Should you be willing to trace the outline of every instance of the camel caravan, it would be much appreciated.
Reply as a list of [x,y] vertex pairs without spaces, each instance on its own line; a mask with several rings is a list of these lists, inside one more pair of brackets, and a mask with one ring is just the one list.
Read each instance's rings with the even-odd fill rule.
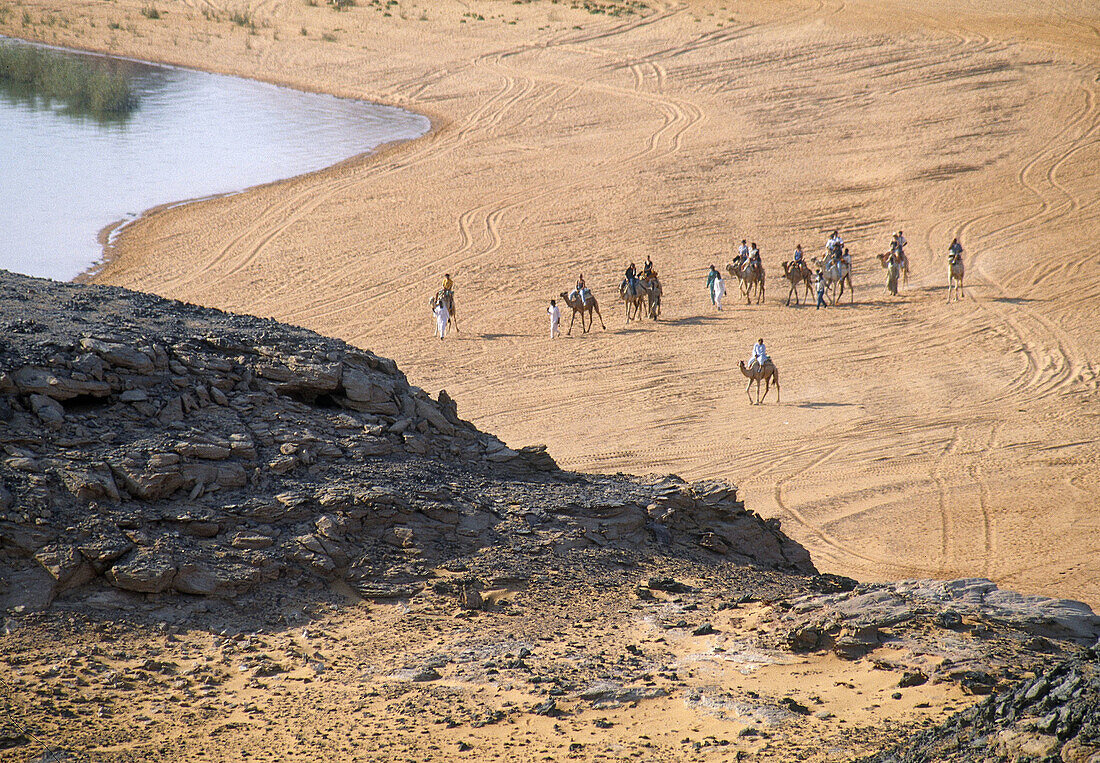
[[[793,259],[782,262],[783,278],[789,286],[784,305],[789,306],[793,297],[796,307],[816,296],[816,308],[839,304],[847,289],[850,304],[854,304],[852,257],[839,232],[834,230],[826,242],[824,257],[805,258],[801,245],[796,246]],[[627,324],[647,317],[655,321],[660,319],[663,289],[651,260],[648,256],[641,270],[631,262],[619,286],[619,296],[624,305]],[[740,295],[748,305],[764,303],[766,274],[759,248],[743,239],[736,255],[726,267],[727,273],[738,281]],[[761,404],[775,385],[777,403],[779,399],[779,374],[774,362],[764,352],[761,338],[749,363],[739,362],[740,371],[749,381],[746,391],[751,404]],[[606,330],[598,301],[581,276],[572,290],[560,292],[559,299],[573,312],[566,334],[571,336],[578,314],[581,319],[582,334],[588,334],[598,318],[602,329]],[[889,251],[876,255],[885,273],[887,293],[897,297],[900,284],[909,284],[909,261],[905,252],[906,240],[900,229],[892,238]],[[442,285],[429,303],[436,318],[436,335],[443,340],[449,327],[458,332],[453,279],[446,273]],[[963,248],[956,237],[948,249],[948,303],[963,299]],[[726,289],[722,275],[715,265],[711,265],[705,280],[712,305],[720,312]],[[558,336],[561,316],[557,301],[552,299],[549,307],[551,339]],[[755,401],[751,389],[755,382],[756,388]]]

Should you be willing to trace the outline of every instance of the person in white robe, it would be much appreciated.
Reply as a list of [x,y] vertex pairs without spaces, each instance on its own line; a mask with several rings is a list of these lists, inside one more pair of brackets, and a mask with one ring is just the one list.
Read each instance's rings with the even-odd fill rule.
[[561,317],[560,309],[556,304],[556,300],[551,300],[547,311],[550,317],[550,338],[554,339],[560,334],[560,330],[559,326]]
[[722,298],[726,292],[726,288],[723,279],[719,273],[712,283],[712,293],[713,301],[718,311],[722,311]]
[[439,300],[433,309],[437,322],[437,332],[440,339],[444,339],[450,315],[444,300]]

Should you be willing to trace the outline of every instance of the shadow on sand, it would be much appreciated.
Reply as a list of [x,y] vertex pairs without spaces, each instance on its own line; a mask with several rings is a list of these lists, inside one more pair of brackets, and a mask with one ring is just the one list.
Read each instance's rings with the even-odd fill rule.
[[993,297],[988,300],[994,302],[1008,304],[1023,304],[1046,301],[1042,299],[1018,297]]
[[857,403],[829,402],[804,402],[795,404],[795,407],[813,409],[840,407],[861,407],[861,404]]
[[686,326],[701,325],[713,322],[719,320],[719,316],[714,314],[706,315],[693,316],[676,319],[660,321],[661,323],[672,326]]

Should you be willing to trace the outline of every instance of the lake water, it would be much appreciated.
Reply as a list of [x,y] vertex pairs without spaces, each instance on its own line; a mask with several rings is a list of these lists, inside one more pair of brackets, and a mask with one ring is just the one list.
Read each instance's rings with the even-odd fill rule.
[[[243,190],[248,187],[321,169],[390,141],[416,138],[430,129],[429,119],[397,108],[303,92],[250,80],[178,68],[112,59],[112,64],[128,72],[141,105],[125,119],[105,120],[71,114],[62,107],[0,93],[0,236],[7,244],[0,248],[0,269],[70,281],[102,258],[99,232],[116,221],[133,219],[144,211],[162,204]],[[1,39],[0,44],[20,44]]]

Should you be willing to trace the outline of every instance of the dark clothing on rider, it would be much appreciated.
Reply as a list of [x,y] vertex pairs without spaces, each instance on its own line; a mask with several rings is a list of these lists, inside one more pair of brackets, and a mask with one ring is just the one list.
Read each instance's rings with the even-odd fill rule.
[[625,272],[625,276],[628,281],[633,281],[636,277],[636,271],[634,266],[629,266]]

